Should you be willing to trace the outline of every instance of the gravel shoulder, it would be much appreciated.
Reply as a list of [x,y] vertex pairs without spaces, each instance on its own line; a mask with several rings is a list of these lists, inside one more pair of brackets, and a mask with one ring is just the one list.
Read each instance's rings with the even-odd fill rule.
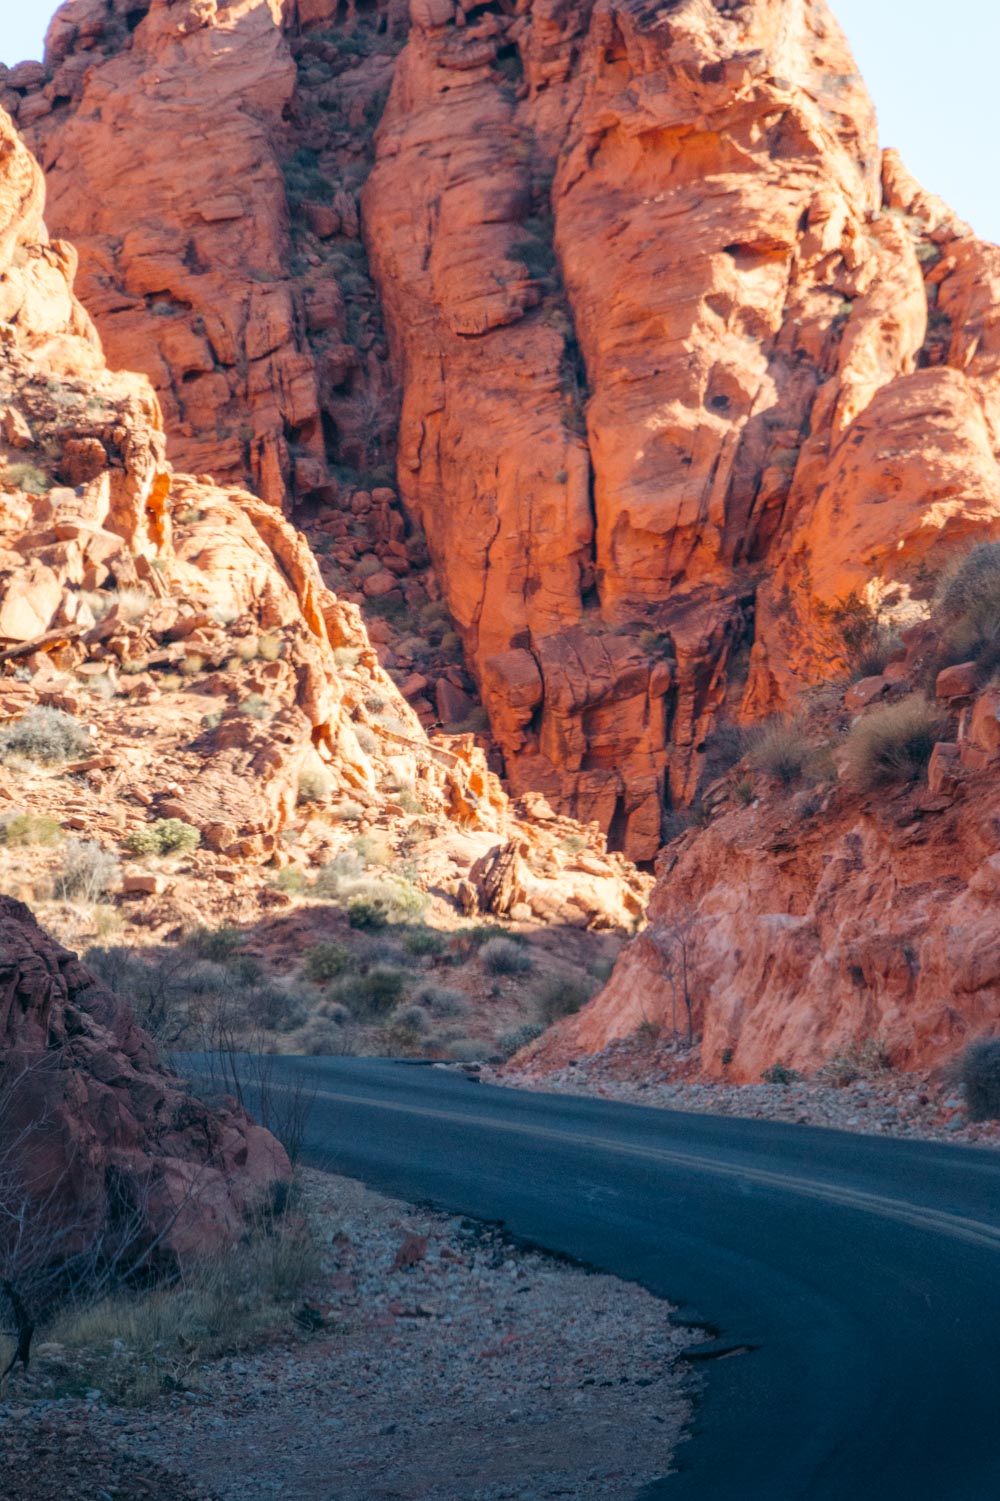
[[[160,1396],[142,1408],[114,1408],[95,1390],[88,1400],[46,1397],[44,1357],[28,1384],[12,1383],[0,1411],[0,1432],[67,1432],[62,1490],[4,1489],[16,1501],[124,1501],[152,1495],[173,1501],[413,1501],[539,1501],[548,1497],[627,1499],[671,1468],[671,1456],[689,1421],[696,1384],[682,1353],[693,1332],[671,1323],[671,1307],[635,1286],[517,1246],[494,1227],[409,1206],[368,1190],[355,1181],[311,1172],[302,1174],[306,1205],[321,1242],[324,1268],[309,1307],[314,1330],[307,1334],[290,1325],[287,1341],[204,1365],[192,1374],[188,1389]],[[73,1472],[68,1458],[81,1435],[106,1456],[111,1483]],[[155,1464],[172,1477],[152,1492],[139,1470]]]
[[543,1073],[528,1066],[484,1067],[478,1073],[484,1082],[533,1091],[582,1095],[673,1110],[812,1125],[864,1134],[1000,1148],[1000,1121],[970,1122],[958,1087],[944,1079],[884,1069],[839,1085],[816,1077],[783,1083],[730,1084],[687,1077],[698,1055],[670,1044],[658,1048],[628,1039],[592,1056],[580,1058],[560,1069]]

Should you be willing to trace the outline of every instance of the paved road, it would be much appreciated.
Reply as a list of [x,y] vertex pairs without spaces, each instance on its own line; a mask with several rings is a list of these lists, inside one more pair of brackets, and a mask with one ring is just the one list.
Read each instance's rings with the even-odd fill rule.
[[306,1075],[318,1091],[308,1135],[308,1160],[401,1197],[504,1223],[516,1236],[631,1280],[681,1305],[684,1317],[717,1330],[716,1349],[749,1345],[751,1352],[706,1362],[694,1436],[678,1453],[683,1469],[645,1492],[642,1501],[758,1501],[866,1501],[1000,1501],[1000,1154],[932,1144],[882,1140],[805,1127],[711,1117],[492,1088],[446,1070],[373,1059],[284,1060],[278,1071]]

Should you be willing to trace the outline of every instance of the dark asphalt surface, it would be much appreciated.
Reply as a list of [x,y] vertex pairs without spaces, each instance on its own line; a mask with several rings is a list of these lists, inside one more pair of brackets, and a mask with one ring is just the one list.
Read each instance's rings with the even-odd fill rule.
[[677,1451],[678,1471],[644,1492],[641,1501],[716,1501],[722,1498],[836,1501],[1000,1501],[1000,1153],[869,1137],[811,1128],[689,1114],[482,1086],[455,1072],[377,1059],[277,1059],[276,1078],[305,1077],[317,1091],[305,1156],[312,1165],[349,1175],[387,1193],[504,1224],[515,1236],[633,1281],[679,1305],[685,1320],[714,1328],[715,1350],[748,1345],[751,1351],[705,1362],[693,1437]]

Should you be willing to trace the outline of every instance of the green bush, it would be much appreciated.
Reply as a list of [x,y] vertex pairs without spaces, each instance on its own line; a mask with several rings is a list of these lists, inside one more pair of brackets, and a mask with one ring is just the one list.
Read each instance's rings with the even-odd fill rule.
[[922,774],[928,763],[936,741],[940,738],[946,718],[942,710],[918,694],[912,694],[898,702],[873,709],[852,726],[846,745],[846,771],[849,782],[860,792],[867,792],[888,783],[913,781]]
[[554,976],[542,986],[537,995],[539,1016],[546,1026],[575,1013],[591,998],[592,989],[584,980],[571,976]]
[[117,884],[119,876],[119,864],[115,855],[93,840],[74,840],[67,841],[61,865],[55,879],[55,895],[60,898],[96,902]]
[[148,854],[159,855],[191,852],[200,842],[200,833],[194,826],[176,818],[159,819],[154,823],[129,835],[124,842],[124,846],[130,853],[138,855]]
[[496,976],[511,976],[530,972],[533,967],[533,958],[526,948],[503,937],[494,937],[484,944],[479,951],[480,961],[487,973]]
[[749,732],[750,747],[747,759],[752,768],[775,778],[785,786],[791,785],[802,773],[808,757],[808,749],[801,726],[795,720],[775,719]]
[[214,930],[203,926],[198,928],[186,938],[186,946],[200,957],[216,963],[224,963],[233,959],[243,945],[243,932],[235,926],[224,925]]
[[544,1027],[539,1024],[526,1023],[511,1031],[502,1034],[498,1040],[498,1046],[505,1059],[509,1058],[527,1046],[544,1032]]
[[995,1037],[971,1043],[964,1051],[959,1062],[959,1077],[970,1119],[976,1121],[1000,1119],[1000,1038]]
[[416,957],[434,956],[442,953],[446,946],[446,940],[443,934],[433,929],[422,927],[415,927],[406,932],[403,937],[403,942],[407,952]]
[[24,493],[39,496],[46,494],[53,487],[53,481],[43,470],[27,462],[8,463],[3,471],[3,479]]
[[790,1085],[801,1080],[801,1074],[781,1063],[776,1063],[765,1069],[761,1074],[761,1078],[765,1083],[786,1086]]
[[356,895],[349,900],[347,909],[349,925],[354,929],[366,931],[380,931],[388,925],[389,919],[384,906],[377,902]]
[[406,987],[406,975],[404,971],[384,966],[373,966],[366,974],[342,981],[337,985],[335,998],[345,1004],[357,1019],[366,1021],[380,1019],[391,1013],[403,998]]
[[418,988],[413,997],[415,1003],[419,1005],[436,1018],[443,1019],[452,1018],[468,1014],[470,1007],[469,999],[461,990],[426,982]]
[[63,829],[57,820],[46,815],[29,813],[15,813],[7,816],[0,823],[0,842],[10,847],[21,847],[43,845],[51,845],[59,842],[63,836]]
[[347,949],[337,943],[325,942],[316,945],[307,951],[303,965],[303,972],[306,978],[315,983],[324,984],[342,974],[347,968],[352,957]]
[[16,756],[44,764],[54,764],[82,757],[92,748],[86,728],[70,715],[60,710],[43,706],[35,706],[19,719],[0,730],[0,757]]

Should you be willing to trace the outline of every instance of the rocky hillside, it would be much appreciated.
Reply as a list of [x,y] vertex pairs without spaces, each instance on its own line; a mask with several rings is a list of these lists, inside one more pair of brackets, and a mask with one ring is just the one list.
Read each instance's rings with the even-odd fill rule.
[[[633,857],[651,860],[660,844],[662,807],[694,798],[717,715],[768,713],[839,665],[830,616],[853,593],[902,617],[919,609],[928,576],[949,548],[996,522],[994,298],[999,259],[878,148],[872,108],[840,31],[821,0],[677,1],[654,12],[634,3],[463,7],[442,0],[344,9],[326,0],[243,0],[227,6],[70,0],[52,22],[46,64],[13,70],[3,95],[47,166],[54,227],[81,247],[81,290],[116,364],[148,372],[161,396],[177,461],[227,479],[249,478],[265,497],[364,517],[374,483],[395,476],[410,519],[421,528],[513,789],[543,791],[555,807],[598,822]],[[354,581],[414,606],[391,568]],[[373,536],[369,553],[342,548],[334,566],[374,568],[387,541]]]
[[[423,848],[428,885],[452,902],[527,917],[622,924],[641,908],[642,884],[601,843],[649,863],[687,816],[697,825],[662,855],[650,930],[625,955],[611,984],[553,1046],[596,1048],[677,1004],[655,933],[682,931],[686,991],[708,1068],[746,1077],[780,1058],[814,1064],[842,1040],[886,1032],[898,1062],[931,1062],[998,1015],[989,966],[962,980],[944,950],[976,951],[992,833],[966,793],[989,796],[993,764],[952,748],[876,793],[844,778],[792,793],[764,767],[718,773],[742,755],[738,725],[798,713],[798,737],[831,768],[865,701],[843,696],[850,677],[877,676],[906,637],[885,690],[893,701],[936,685],[914,642],[951,560],[1000,531],[997,329],[1000,250],[981,242],[878,144],[874,112],[840,29],[822,0],[689,0],[538,4],[302,0],[68,0],[52,22],[44,63],[17,66],[0,80],[0,97],[46,168],[51,226],[79,248],[79,291],[115,365],[145,372],[160,397],[171,458],[215,480],[167,480],[147,386],[129,387],[146,412],[142,511],[111,485],[136,580],[159,604],[129,629],[85,620],[56,669],[100,679],[114,654],[117,699],[161,691],[164,668],[186,729],[145,743],[160,758],[146,807],[199,829],[198,880],[219,856],[293,863],[307,879],[342,851],[343,838],[291,806],[325,775],[328,809],[356,800],[395,856]],[[13,543],[58,576],[33,533],[58,487],[103,484],[85,466],[119,463],[114,444],[76,422],[71,459],[54,451]],[[8,417],[9,467],[37,463],[16,444],[64,441],[43,391]],[[426,838],[406,822],[398,795],[418,795],[440,823]],[[977,746],[971,712],[933,729],[945,745]],[[44,628],[77,624],[64,573]],[[46,245],[49,287],[64,274],[70,253]],[[946,628],[943,668],[974,657]],[[461,736],[430,742],[423,731],[443,725]]]

